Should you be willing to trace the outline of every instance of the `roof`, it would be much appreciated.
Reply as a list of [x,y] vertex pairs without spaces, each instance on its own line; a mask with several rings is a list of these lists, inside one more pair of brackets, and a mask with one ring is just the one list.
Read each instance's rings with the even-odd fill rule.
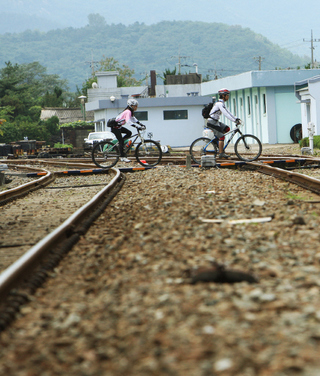
[[310,83],[314,83],[320,81],[320,75],[316,75],[316,76],[311,77],[301,81],[296,82],[295,84],[296,88],[298,86],[305,86],[309,84]]
[[[167,97],[145,98],[141,98],[138,100],[139,104],[139,108],[162,107],[192,106],[206,105],[211,99],[207,97],[201,96],[184,96],[182,97]],[[107,99],[102,100],[98,100],[91,102],[86,103],[86,110],[89,111],[99,110],[106,109],[124,109],[127,105],[127,99],[117,99],[113,102]]]
[[270,70],[252,71],[207,82],[201,84],[202,91],[202,95],[216,94],[221,87],[226,87],[230,90],[233,91],[252,88],[265,87],[293,86],[298,81],[309,79],[313,76],[320,74],[320,69],[290,69],[286,70]]

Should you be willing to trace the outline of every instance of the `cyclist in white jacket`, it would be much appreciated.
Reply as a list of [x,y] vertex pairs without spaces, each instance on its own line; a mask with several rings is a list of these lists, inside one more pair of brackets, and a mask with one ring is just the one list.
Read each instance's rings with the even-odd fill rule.
[[237,124],[240,124],[240,119],[236,118],[233,114],[229,112],[224,103],[229,100],[230,91],[224,88],[218,91],[219,96],[219,100],[214,104],[210,112],[209,117],[207,124],[207,127],[211,128],[216,136],[219,138],[219,158],[230,158],[223,150],[225,137],[224,134],[230,131],[230,127],[223,123],[219,121],[221,114],[225,115],[228,119]]

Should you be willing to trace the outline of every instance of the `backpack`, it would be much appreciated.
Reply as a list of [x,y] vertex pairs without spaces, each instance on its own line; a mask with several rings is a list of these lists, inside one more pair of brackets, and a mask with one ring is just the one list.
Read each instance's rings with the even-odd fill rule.
[[110,118],[107,122],[107,126],[110,127],[119,128],[121,126],[116,119],[117,118]]
[[202,110],[202,116],[206,119],[207,119],[211,116],[209,116],[211,110],[213,106],[215,101],[212,101],[212,102],[204,106],[204,108]]

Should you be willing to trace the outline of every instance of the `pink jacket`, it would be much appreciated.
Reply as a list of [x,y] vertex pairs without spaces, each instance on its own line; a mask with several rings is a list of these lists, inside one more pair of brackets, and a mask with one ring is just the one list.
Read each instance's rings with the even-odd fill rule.
[[135,122],[136,124],[138,120],[132,115],[130,110],[128,109],[126,109],[116,117],[116,121],[123,120],[123,122],[121,122],[121,126],[124,125],[128,125],[135,126]]

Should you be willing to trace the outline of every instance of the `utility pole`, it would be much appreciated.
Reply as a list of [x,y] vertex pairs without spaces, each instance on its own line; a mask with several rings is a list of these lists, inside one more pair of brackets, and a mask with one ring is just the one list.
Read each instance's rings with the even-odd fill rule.
[[95,70],[94,69],[96,64],[96,67],[99,62],[98,61],[94,61],[93,58],[93,51],[91,51],[92,53],[92,57],[91,61],[86,61],[87,64],[89,64],[92,70],[92,76],[93,78],[95,74]]
[[265,59],[260,56],[257,57],[254,57],[254,59],[258,61],[259,65],[259,72],[261,70],[261,66],[262,60],[263,60]]
[[303,39],[304,43],[305,42],[311,43],[311,69],[315,68],[314,67],[314,56],[313,52],[315,48],[314,46],[314,42],[320,42],[320,39],[314,39],[313,36],[313,30],[311,30],[311,40],[307,40]]
[[178,73],[180,76],[181,72],[181,59],[184,58],[189,58],[189,56],[182,56],[181,57],[180,52],[179,50],[179,55],[177,56],[172,56],[172,58],[178,58],[179,73]]

